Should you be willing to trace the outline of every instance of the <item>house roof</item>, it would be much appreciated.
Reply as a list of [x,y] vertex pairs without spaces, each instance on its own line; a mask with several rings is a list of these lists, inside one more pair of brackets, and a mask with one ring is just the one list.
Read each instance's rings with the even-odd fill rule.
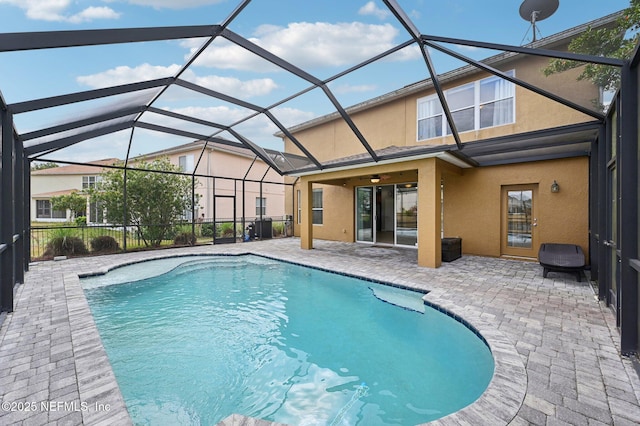
[[65,195],[69,195],[76,192],[80,192],[76,189],[71,189],[67,190],[64,190],[48,192],[35,194],[32,194],[32,198],[48,198]]
[[[611,26],[621,15],[621,11],[541,39],[526,46],[527,48],[540,49],[553,49],[566,44],[578,35],[584,32],[589,28],[601,28]],[[433,79],[426,79],[399,89],[348,107],[346,111],[351,114],[373,108],[405,97],[410,95],[432,89],[434,84]],[[479,73],[478,67],[470,64],[439,75],[438,79],[440,83],[454,81],[469,75]],[[341,118],[339,114],[334,112],[288,128],[290,132],[294,133]],[[505,51],[478,62],[494,67],[517,58],[522,53],[511,51]],[[460,43],[460,40],[448,39],[431,36],[424,36],[430,39],[455,41]],[[281,132],[276,132],[275,136],[282,137],[286,136]]]
[[116,158],[109,158],[100,160],[88,162],[85,165],[73,164],[31,171],[32,176],[50,175],[48,176],[57,175],[85,175],[89,174],[92,175],[99,174],[104,170],[101,166],[110,166],[122,161]]
[[[258,161],[264,161],[251,150],[242,146],[211,141],[198,140],[174,147],[138,156],[131,159],[133,161],[138,159],[153,158],[198,150],[202,150],[206,143],[207,150],[224,152],[230,154],[250,158],[257,158]],[[310,164],[306,157],[270,149],[262,149],[266,156],[274,162],[279,165],[281,169],[289,170]]]

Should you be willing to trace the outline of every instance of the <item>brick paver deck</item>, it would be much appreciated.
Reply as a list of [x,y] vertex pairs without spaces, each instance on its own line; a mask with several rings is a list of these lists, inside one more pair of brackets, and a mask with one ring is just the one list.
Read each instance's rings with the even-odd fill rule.
[[[545,279],[538,263],[468,256],[436,269],[416,267],[416,250],[314,241],[315,250],[300,250],[298,238],[228,245],[207,246],[74,259],[33,264],[26,276],[26,283],[16,288],[15,312],[5,316],[0,327],[0,424],[44,425],[49,424],[123,425],[131,422],[82,291],[78,275],[105,271],[118,265],[160,257],[191,254],[254,253],[330,270],[428,290],[427,301],[463,318],[480,331],[487,340],[496,358],[496,372],[489,388],[478,401],[460,412],[435,422],[440,424],[587,425],[640,425],[640,381],[631,361],[619,355],[619,337],[612,312],[597,300],[589,282],[577,283],[572,275],[553,273]],[[224,424],[263,424],[233,416]]]

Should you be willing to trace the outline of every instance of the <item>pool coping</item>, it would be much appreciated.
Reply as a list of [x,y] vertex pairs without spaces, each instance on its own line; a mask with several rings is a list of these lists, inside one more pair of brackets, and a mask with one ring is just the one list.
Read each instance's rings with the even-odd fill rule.
[[[494,358],[494,371],[493,376],[487,388],[479,398],[469,405],[456,412],[424,424],[448,426],[467,424],[482,424],[503,425],[509,424],[518,413],[524,401],[527,388],[527,371],[513,343],[500,331],[492,327],[470,310],[462,309],[439,296],[437,291],[427,291],[423,298],[426,304],[459,321],[480,336],[488,346]],[[77,274],[70,274],[64,277],[65,290],[74,304],[73,316],[70,307],[70,320],[72,332],[87,351],[97,358],[101,366],[105,361],[109,368],[104,372],[105,388],[113,407],[123,404],[129,422],[131,422],[114,374],[111,367],[80,283],[80,278],[105,274],[114,269],[143,262],[171,258],[196,256],[209,257],[240,256],[253,255],[307,267],[341,275],[353,277],[390,286],[414,290],[425,293],[425,289],[406,283],[369,277],[344,271],[332,270],[315,265],[311,262],[305,263],[289,260],[276,255],[267,255],[249,250],[231,253],[157,253],[143,259],[122,259],[109,265]],[[256,424],[277,426],[281,424],[234,414],[217,425],[244,424],[237,421],[250,421]],[[91,370],[79,369],[78,374],[79,387],[94,374]],[[94,337],[85,343],[85,336]],[[81,294],[81,301],[78,295],[78,290]],[[84,377],[85,370],[88,377]]]

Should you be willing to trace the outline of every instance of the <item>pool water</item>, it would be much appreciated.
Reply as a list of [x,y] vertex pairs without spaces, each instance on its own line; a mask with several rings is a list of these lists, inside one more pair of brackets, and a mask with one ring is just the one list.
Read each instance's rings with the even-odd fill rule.
[[[426,422],[450,414],[475,401],[487,387],[493,373],[493,359],[487,345],[465,325],[423,304],[419,293],[254,256],[185,258],[168,272],[129,283],[110,285],[107,276],[83,280],[85,293],[132,420],[136,424],[167,425],[214,424],[234,413],[294,425],[406,425]],[[120,276],[136,276],[135,265],[118,269]],[[163,261],[145,262],[147,270],[160,270]]]

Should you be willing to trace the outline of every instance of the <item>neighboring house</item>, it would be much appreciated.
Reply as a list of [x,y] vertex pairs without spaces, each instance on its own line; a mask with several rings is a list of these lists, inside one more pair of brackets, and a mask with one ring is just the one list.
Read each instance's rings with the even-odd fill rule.
[[[313,238],[382,245],[418,247],[418,265],[434,267],[441,266],[441,237],[458,237],[462,239],[462,251],[467,254],[535,259],[541,243],[552,242],[578,244],[589,254],[589,175],[591,145],[597,140],[600,123],[590,115],[469,65],[438,76],[464,148],[457,148],[431,80],[426,80],[348,108],[347,112],[378,158],[374,159],[354,133],[336,113],[288,129],[323,164],[323,168],[298,172],[292,200],[287,200],[286,206],[293,206],[295,235],[301,236],[301,248],[313,248]],[[544,87],[586,109],[594,110],[593,101],[601,96],[600,90],[587,81],[577,81],[579,69],[545,77],[541,71],[549,62],[547,57],[512,53],[502,53],[482,61],[506,74],[540,87]],[[565,50],[571,39],[588,28],[610,24],[617,16],[611,16],[538,41],[533,48]],[[295,145],[282,134],[286,153],[301,154]]]
[[[207,220],[222,220],[245,217],[247,221],[262,218],[270,218],[276,221],[282,220],[285,213],[285,186],[283,177],[268,166],[250,150],[212,142],[196,141],[168,149],[154,152],[130,159],[134,164],[137,159],[148,161],[162,157],[168,157],[171,163],[180,167],[184,173],[193,174],[197,182],[195,191],[199,196],[198,207],[195,213],[197,217],[203,217]],[[186,211],[184,219],[191,219],[191,211]]]
[[[31,171],[31,222],[64,222],[71,219],[70,211],[57,211],[52,209],[51,198],[57,196],[70,194],[76,192],[81,194],[86,190],[95,186],[104,170],[102,166],[114,164],[120,160],[113,158],[87,162],[86,165],[67,165],[51,168]],[[91,203],[87,196],[87,204],[86,215],[88,223],[103,223],[103,210],[98,206]]]

